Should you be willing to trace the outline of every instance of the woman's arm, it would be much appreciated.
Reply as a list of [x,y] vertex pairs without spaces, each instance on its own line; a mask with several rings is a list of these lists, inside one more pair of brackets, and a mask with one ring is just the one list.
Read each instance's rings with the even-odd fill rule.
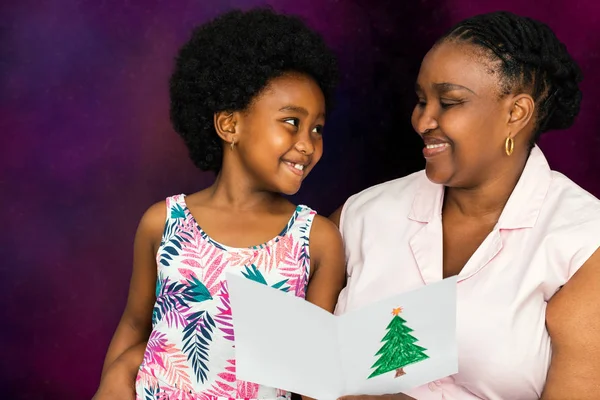
[[340,225],[341,214],[343,209],[343,206],[342,206],[337,209],[329,216],[329,220],[333,222],[338,229],[339,229]]
[[[360,395],[362,396],[345,396],[339,399],[341,400],[416,400],[411,397],[401,393],[399,394],[395,394],[376,396]],[[337,227],[339,228],[342,210],[343,210],[343,205],[337,209],[329,216],[329,220]]]
[[560,290],[549,301],[546,312],[546,324],[551,338],[553,351],[550,368],[541,400],[569,399],[586,400],[598,399],[600,391],[600,249],[598,249]]

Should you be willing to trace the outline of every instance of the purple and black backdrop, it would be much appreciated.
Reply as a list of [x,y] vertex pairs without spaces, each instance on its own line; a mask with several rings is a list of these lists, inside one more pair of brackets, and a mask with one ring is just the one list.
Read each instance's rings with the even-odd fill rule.
[[211,182],[212,175],[196,172],[168,121],[167,81],[176,49],[186,40],[193,26],[229,9],[269,4],[279,11],[299,14],[323,35],[339,56],[343,73],[337,109],[328,121],[325,156],[295,200],[305,202],[327,215],[349,195],[372,184],[412,172],[423,167],[418,138],[409,125],[409,115],[415,100],[412,88],[420,60],[435,38],[452,24],[476,13],[504,9],[542,19],[565,41],[585,72],[583,109],[575,126],[567,132],[550,133],[540,142],[552,165],[595,195],[600,197],[600,138],[600,4],[593,0],[524,2],[515,0],[476,2],[468,0],[326,0],[230,1],[182,0],[61,0],[48,1],[18,0],[0,4],[0,127],[3,139],[0,148],[0,264],[2,280],[0,292],[2,357],[0,363],[0,386],[3,399],[89,399],[96,388],[106,348],[124,306],[129,279],[133,237],[136,225],[145,208],[171,194],[198,190]]

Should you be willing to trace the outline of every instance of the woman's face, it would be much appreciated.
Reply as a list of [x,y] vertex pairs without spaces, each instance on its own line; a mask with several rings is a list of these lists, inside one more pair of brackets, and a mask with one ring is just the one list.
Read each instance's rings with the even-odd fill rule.
[[432,182],[452,187],[471,188],[482,184],[510,161],[504,150],[504,143],[511,130],[510,121],[514,96],[500,96],[500,71],[497,63],[490,59],[483,49],[467,43],[442,42],[430,50],[423,60],[416,84],[416,92],[419,100],[412,114],[412,125],[423,139],[425,145],[423,152],[426,159],[426,174]]

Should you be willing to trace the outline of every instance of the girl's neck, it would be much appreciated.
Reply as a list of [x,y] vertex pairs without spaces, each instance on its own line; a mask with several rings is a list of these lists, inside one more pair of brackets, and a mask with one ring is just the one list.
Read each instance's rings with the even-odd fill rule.
[[223,169],[219,172],[214,183],[207,191],[208,196],[207,200],[219,208],[226,208],[231,211],[256,210],[271,210],[286,201],[281,194],[257,188],[257,186],[247,175],[239,173],[239,171],[233,171],[224,165]]

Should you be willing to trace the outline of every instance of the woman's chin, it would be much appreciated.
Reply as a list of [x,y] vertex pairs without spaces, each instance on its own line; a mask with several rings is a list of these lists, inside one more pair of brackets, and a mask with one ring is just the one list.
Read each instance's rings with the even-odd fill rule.
[[444,185],[448,183],[452,175],[448,169],[449,168],[444,168],[440,165],[427,162],[425,170],[427,178],[433,183]]

